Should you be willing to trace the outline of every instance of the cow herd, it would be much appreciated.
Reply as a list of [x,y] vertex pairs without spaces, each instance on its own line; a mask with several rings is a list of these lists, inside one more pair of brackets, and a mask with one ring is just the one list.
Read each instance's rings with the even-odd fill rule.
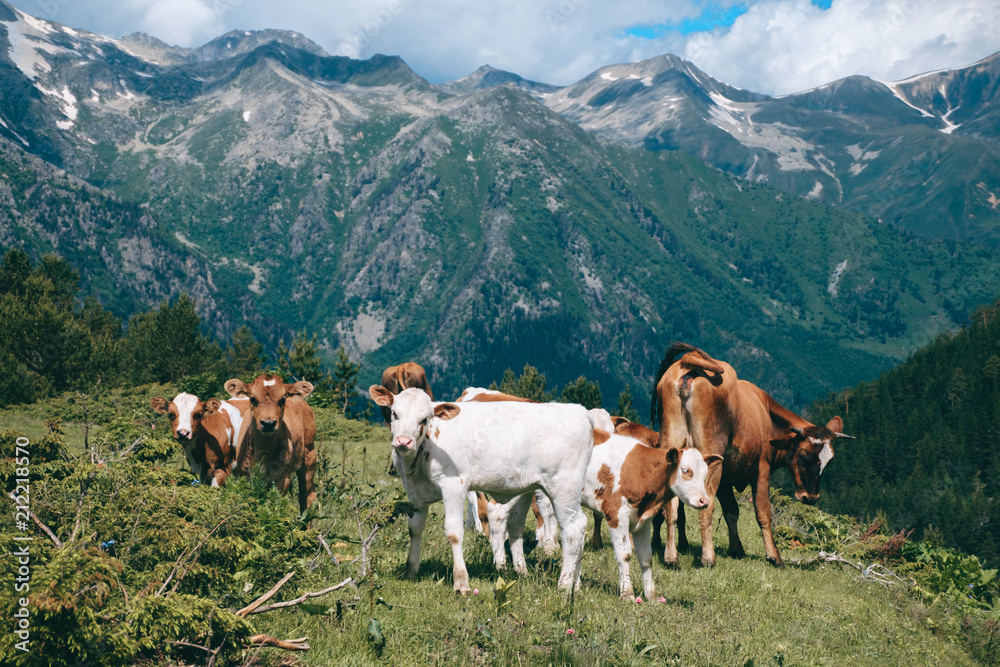
[[[591,545],[601,546],[601,523],[607,522],[620,572],[620,595],[629,599],[634,594],[628,567],[634,549],[641,568],[643,592],[647,600],[656,594],[651,568],[653,547],[661,548],[660,523],[668,524],[664,560],[676,566],[678,549],[688,548],[680,502],[700,510],[703,566],[715,565],[711,520],[717,495],[728,527],[730,555],[744,555],[737,529],[739,509],[734,493],[750,487],[768,561],[782,565],[771,534],[770,475],[777,468],[789,469],[797,500],[812,504],[818,497],[820,476],[833,455],[833,442],[846,436],[839,416],[818,427],[779,405],[771,396],[750,382],[738,379],[733,367],[690,345],[676,343],[667,351],[654,382],[651,419],[658,432],[623,418],[573,404],[539,403],[489,390],[469,387],[455,402],[435,402],[423,368],[411,361],[388,369],[369,393],[391,428],[392,463],[415,510],[409,518],[410,543],[406,572],[410,578],[419,572],[421,541],[431,503],[443,502],[445,535],[453,550],[455,591],[465,594],[471,590],[462,550],[466,528],[488,535],[497,568],[505,567],[507,540],[515,571],[527,573],[522,536],[529,508],[535,511],[538,541],[549,556],[561,545],[562,563],[558,584],[563,589],[579,588],[586,523],[584,508],[594,513],[595,525]],[[293,474],[297,476],[301,511],[315,501],[315,418],[306,400],[314,387],[308,382],[285,383],[280,377],[264,374],[248,385],[236,379],[224,383],[231,399],[202,401],[184,392],[169,402],[162,398],[152,399],[153,410],[167,415],[195,476],[216,487],[233,471],[248,475],[254,465],[282,492],[288,492]]]

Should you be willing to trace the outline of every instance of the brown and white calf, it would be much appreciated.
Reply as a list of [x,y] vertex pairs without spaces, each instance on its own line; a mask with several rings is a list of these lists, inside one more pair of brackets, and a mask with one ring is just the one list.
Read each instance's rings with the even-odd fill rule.
[[[718,495],[730,536],[730,554],[741,557],[744,552],[737,530],[739,508],[733,492],[751,486],[757,521],[761,529],[767,559],[775,565],[782,565],[771,531],[771,511],[769,501],[770,475],[775,468],[787,467],[792,476],[796,499],[811,505],[818,499],[820,476],[833,454],[832,442],[837,439],[853,437],[841,433],[842,421],[836,416],[824,427],[818,427],[782,407],[768,394],[752,383],[738,379],[733,367],[689,345],[678,343],[669,349],[661,365],[653,396],[653,418],[660,417],[661,446],[695,446],[706,455],[725,455],[724,463],[710,466],[707,489],[712,496]],[[677,563],[677,547],[686,548],[687,544],[682,512],[678,516],[675,503],[672,508],[678,522],[669,521],[665,560],[670,564]],[[700,512],[702,540],[702,564],[710,567],[716,563],[712,532],[712,517],[714,506]],[[674,537],[675,525],[678,538],[676,545]]]
[[[511,514],[511,547],[520,546],[530,493],[539,488],[551,502],[562,533],[562,568],[558,585],[565,590],[578,585],[586,520],[580,506],[580,493],[593,447],[592,423],[585,409],[577,405],[506,402],[434,403],[424,391],[412,388],[395,395],[377,384],[368,390],[376,404],[390,409],[393,458],[411,503],[417,508],[409,522],[411,540],[406,572],[413,577],[419,571],[420,547],[429,505],[442,500],[445,512],[445,533],[454,553],[454,590],[464,594],[471,589],[462,551],[464,507],[469,490],[487,492],[503,503],[522,495]],[[527,572],[521,548],[521,562],[514,563],[518,572]]]
[[238,452],[236,460],[236,471],[242,474],[249,474],[255,465],[259,465],[266,478],[273,482],[280,493],[288,493],[293,473],[297,476],[300,511],[305,511],[314,501],[317,496],[313,480],[317,461],[314,441],[316,432],[314,413],[305,400],[313,392],[313,385],[307,381],[285,384],[282,377],[262,373],[248,386],[239,379],[228,380],[225,384],[226,391],[235,398],[246,398],[251,404],[238,439]]
[[238,434],[243,420],[238,409],[227,402],[215,398],[204,401],[193,395],[181,392],[170,401],[161,397],[151,398],[151,406],[155,412],[166,415],[171,425],[173,438],[181,445],[192,472],[201,482],[216,487],[224,485],[235,460]]
[[582,504],[607,520],[620,572],[620,593],[623,598],[632,598],[633,590],[629,569],[633,543],[641,568],[644,594],[649,600],[656,594],[651,568],[652,555],[651,540],[652,517],[660,513],[666,502],[674,498],[697,509],[708,507],[710,501],[705,487],[708,465],[720,457],[711,456],[706,458],[696,449],[661,449],[648,447],[634,438],[595,431],[595,448],[589,464],[581,498]]
[[[659,446],[659,433],[641,424],[620,416],[611,416],[610,418],[613,428],[608,432],[636,439],[647,446],[655,448]],[[594,526],[591,541],[591,548],[596,549],[603,547],[603,541],[601,535],[601,529],[603,521],[601,513],[594,513]],[[653,533],[655,537],[664,520],[663,512],[653,518]],[[595,427],[600,428],[596,422]]]

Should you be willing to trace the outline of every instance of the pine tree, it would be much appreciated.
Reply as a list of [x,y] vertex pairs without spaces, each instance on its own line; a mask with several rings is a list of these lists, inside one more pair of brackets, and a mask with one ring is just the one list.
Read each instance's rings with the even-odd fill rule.
[[574,403],[582,405],[588,409],[593,409],[602,407],[602,396],[599,385],[595,382],[587,380],[582,374],[574,381],[568,384],[564,389],[562,393],[562,401],[568,403]]
[[639,422],[639,416],[633,405],[633,398],[630,390],[630,386],[627,384],[624,390],[618,396],[616,408],[614,414],[625,418],[634,422]]
[[[555,398],[555,393],[547,390],[547,378],[533,366],[526,364],[523,369],[520,377],[515,377],[514,373],[509,368],[505,371],[503,379],[498,388],[501,392],[540,402],[549,402]],[[495,384],[491,384],[490,388],[497,388]]]
[[343,345],[338,348],[333,375],[333,390],[334,396],[341,408],[343,415],[347,415],[350,400],[352,396],[356,395],[356,386],[360,371],[360,364],[353,363],[348,356]]
[[258,374],[266,365],[267,359],[263,345],[257,341],[248,327],[244,325],[233,333],[225,352],[226,359],[224,375],[228,378],[244,378]]

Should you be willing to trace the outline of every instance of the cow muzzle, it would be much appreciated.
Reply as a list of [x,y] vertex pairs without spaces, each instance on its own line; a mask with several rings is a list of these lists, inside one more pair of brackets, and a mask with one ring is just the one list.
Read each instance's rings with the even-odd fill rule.
[[176,439],[183,441],[188,441],[192,439],[192,435],[191,431],[187,430],[178,429],[176,432]]
[[695,498],[692,504],[693,507],[700,510],[709,507],[710,503],[709,499],[706,497]]
[[277,420],[262,420],[259,422],[260,430],[264,432],[274,432],[277,427]]
[[798,501],[807,505],[814,505],[818,500],[819,494],[813,494],[806,491],[796,491],[795,496]]
[[400,435],[394,438],[393,443],[394,448],[398,450],[404,450],[408,451],[413,449],[414,445],[414,441],[412,437],[408,436]]

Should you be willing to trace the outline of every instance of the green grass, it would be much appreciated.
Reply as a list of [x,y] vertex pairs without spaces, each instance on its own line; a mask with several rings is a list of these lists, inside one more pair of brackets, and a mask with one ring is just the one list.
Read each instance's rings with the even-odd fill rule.
[[[672,665],[977,665],[961,648],[942,608],[927,606],[905,589],[862,582],[856,570],[835,564],[794,564],[846,543],[843,532],[834,540],[820,538],[838,518],[804,513],[791,501],[776,502],[776,539],[788,566],[778,570],[765,561],[759,530],[744,498],[740,526],[748,555],[740,561],[727,557],[724,525],[716,528],[717,566],[711,569],[696,567],[700,538],[693,512],[687,525],[692,551],[681,554],[679,571],[666,570],[657,556],[653,566],[660,601],[622,601],[618,594],[617,566],[611,547],[584,551],[582,589],[570,600],[556,586],[560,563],[533,549],[528,553],[528,576],[496,572],[486,538],[466,533],[465,556],[475,594],[462,597],[452,591],[450,546],[444,536],[441,504],[434,506],[425,531],[419,577],[413,582],[402,578],[408,539],[405,519],[398,517],[382,526],[369,553],[371,572],[358,586],[309,601],[315,605],[273,611],[248,618],[254,631],[282,638],[307,637],[312,650],[292,655],[274,648],[244,653],[233,665],[258,654],[259,664],[354,665],[499,664]],[[321,517],[312,526],[326,535],[341,564],[324,559],[320,577],[299,574],[271,601],[288,600],[356,575],[359,531],[352,508],[361,497],[389,506],[405,498],[400,479],[388,476],[388,429],[342,419],[332,410],[317,409]],[[81,450],[81,425],[73,420],[74,406],[62,398],[7,410],[0,417],[0,431],[12,427],[36,439],[45,429],[46,416],[62,418],[68,450]],[[164,421],[146,408],[150,395],[170,395],[172,388],[151,386],[128,392],[111,392],[94,399],[95,416],[103,423],[132,419],[140,430]],[[265,592],[289,568],[269,573],[235,598],[239,606]],[[493,592],[499,576],[517,581],[507,596],[511,602],[498,613]],[[250,485],[240,481],[216,496],[219,508],[234,501],[232,494],[253,493]],[[379,621],[386,642],[380,651],[369,638],[372,617]],[[211,585],[216,601],[232,586],[222,581]],[[179,450],[159,466],[183,468]],[[294,495],[276,509],[294,517]],[[808,547],[794,549],[787,536],[795,535]],[[100,440],[103,426],[91,427],[91,439]],[[272,555],[288,546],[279,541],[269,545]],[[638,567],[633,565],[633,584],[641,591]],[[305,549],[320,551],[317,542]]]

